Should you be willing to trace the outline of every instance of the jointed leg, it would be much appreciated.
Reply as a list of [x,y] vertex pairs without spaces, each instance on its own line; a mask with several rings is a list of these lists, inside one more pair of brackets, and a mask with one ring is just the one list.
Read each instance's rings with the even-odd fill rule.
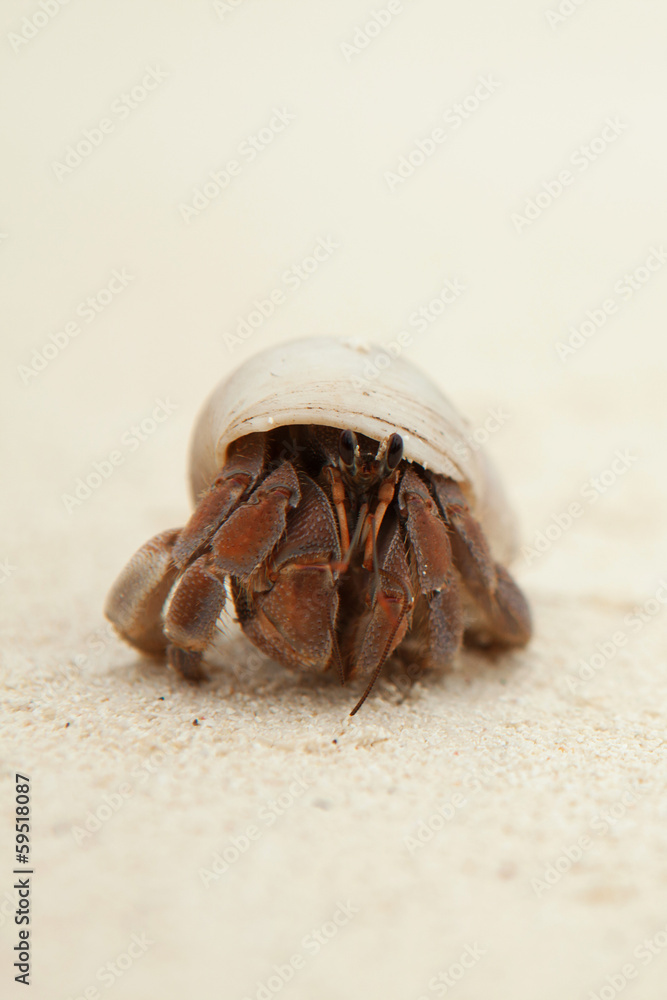
[[451,530],[451,546],[456,566],[468,591],[478,607],[484,621],[482,628],[476,627],[465,638],[482,645],[522,646],[529,640],[531,633],[531,620],[528,606],[520,590],[506,569],[494,561],[481,527],[471,513],[460,487],[453,481],[434,474],[432,478],[441,511]]
[[200,496],[195,510],[182,532],[174,548],[174,561],[182,569],[204,545],[242,498],[254,487],[261,473],[264,461],[264,436],[260,434],[251,434],[230,445],[227,462],[208,489]]
[[225,604],[226,594],[224,582],[224,574],[220,574],[209,552],[194,561],[180,577],[164,611],[164,633],[170,643],[167,652],[169,664],[179,673],[191,681],[203,680],[206,676],[202,663],[202,655],[213,638],[218,617]]
[[425,598],[426,608],[420,603],[415,631],[424,638],[425,655],[422,660],[444,664],[449,663],[461,644],[463,632],[463,619],[459,589],[459,581],[455,572],[449,533],[426,484],[410,467],[404,474],[399,491],[399,507],[406,520],[406,529],[415,561],[418,591]]
[[210,541],[217,569],[222,573],[246,579],[260,566],[272,552],[285,530],[288,512],[296,507],[301,496],[298,477],[290,462],[285,462],[263,480],[246,502],[235,510],[221,525]]
[[197,680],[205,676],[201,663],[203,653],[214,638],[217,619],[225,604],[225,578],[228,574],[245,580],[261,567],[256,575],[261,576],[266,557],[272,551],[285,529],[288,510],[297,504],[300,494],[297,476],[290,463],[284,463],[260,484],[247,502],[227,517],[208,542],[209,550],[189,565],[182,574],[169,600],[164,617],[164,633],[169,641],[168,658],[171,665],[190,680]]
[[[284,529],[287,510],[298,502],[299,492],[298,479],[291,465],[287,462],[264,480],[240,510],[232,510],[259,479],[264,461],[263,435],[252,434],[231,445],[229,462],[201,498],[198,506],[185,528],[161,533],[141,547],[120,574],[107,599],[106,614],[126,640],[145,652],[167,651],[169,663],[190,680],[204,676],[201,664],[202,653],[212,638],[216,620],[225,602],[224,573],[251,571],[275,545]],[[213,557],[222,553],[226,557],[228,565]],[[212,541],[216,550],[213,555],[208,551]],[[165,604],[173,587],[173,592],[167,608]]]
[[174,529],[160,533],[143,545],[134,555],[118,577],[108,596],[105,607],[105,614],[123,637],[137,648],[150,653],[162,652],[169,642],[164,635],[161,618],[163,606],[179,572],[173,560],[173,550],[179,536],[179,529]]
[[411,574],[400,525],[397,520],[383,543],[383,551],[378,554],[378,579],[374,580],[375,590],[369,597],[370,610],[361,618],[356,631],[353,644],[353,672],[370,677],[366,690],[351,713],[356,714],[370,692],[383,666],[405,636],[412,623],[413,595]]

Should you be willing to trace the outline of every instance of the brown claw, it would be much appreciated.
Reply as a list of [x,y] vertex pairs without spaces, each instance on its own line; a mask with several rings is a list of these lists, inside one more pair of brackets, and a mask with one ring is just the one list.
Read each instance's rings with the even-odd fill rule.
[[196,509],[180,535],[173,552],[174,563],[182,569],[204,545],[242,498],[255,484],[261,472],[264,460],[264,443],[262,434],[251,434],[230,446],[230,455],[224,468],[199,499]]
[[257,569],[275,547],[285,530],[288,510],[296,507],[300,498],[300,489],[298,479],[293,467],[289,462],[285,462],[265,479],[248,500],[228,517],[215,534],[211,542],[216,564],[219,572],[246,579]]
[[301,484],[301,500],[290,521],[289,532],[273,554],[267,574],[269,578],[268,589],[242,591],[235,583],[235,603],[244,632],[267,654],[296,669],[324,670],[330,661],[334,647],[334,626],[338,608],[338,598],[334,565],[340,558],[340,546],[333,511],[322,489],[304,475]]
[[168,602],[164,616],[164,634],[170,643],[190,652],[203,652],[212,640],[219,615],[225,604],[226,595],[223,575],[218,573],[210,554],[201,557],[189,566],[181,576]]

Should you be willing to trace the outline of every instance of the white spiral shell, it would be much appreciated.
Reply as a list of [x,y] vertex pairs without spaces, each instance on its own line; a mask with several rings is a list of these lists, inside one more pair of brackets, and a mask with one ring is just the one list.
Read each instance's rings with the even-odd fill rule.
[[367,343],[330,337],[311,337],[264,350],[245,362],[215,388],[204,405],[195,424],[190,449],[190,483],[194,501],[224,465],[228,445],[247,434],[295,424],[312,424],[352,430],[381,442],[396,431],[404,440],[404,459],[459,481],[473,512],[483,527],[495,558],[507,566],[517,550],[515,521],[491,462],[478,446],[471,447],[471,428],[431,380],[402,357],[394,358],[376,375],[377,368],[369,368],[369,360],[387,353]]

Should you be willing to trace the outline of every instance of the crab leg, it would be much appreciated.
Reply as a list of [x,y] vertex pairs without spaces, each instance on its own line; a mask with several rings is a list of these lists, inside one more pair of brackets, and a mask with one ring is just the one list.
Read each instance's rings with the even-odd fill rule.
[[406,518],[406,529],[415,559],[419,591],[427,599],[428,613],[424,622],[430,659],[445,663],[450,661],[460,645],[463,633],[463,617],[449,534],[426,483],[412,469],[408,469],[403,477],[399,493],[399,508]]
[[483,645],[522,646],[531,637],[531,616],[526,600],[507,570],[494,561],[481,526],[471,513],[460,487],[453,481],[434,474],[432,478],[440,509],[451,529],[451,546],[456,566],[467,589],[479,608],[485,623],[483,628],[475,628],[465,637],[470,641]]
[[252,433],[230,445],[227,463],[205,492],[200,496],[195,510],[182,532],[174,549],[173,558],[179,568],[183,568],[201,549],[247,492],[253,488],[261,473],[264,461],[264,435]]
[[165,531],[152,538],[138,550],[120,574],[109,593],[104,612],[123,637],[137,648],[150,653],[163,651],[170,643],[163,630],[162,617],[163,606],[179,574],[204,546],[211,535],[260,475],[264,460],[264,439],[262,434],[251,434],[230,446],[230,459],[206,492],[201,496],[197,508],[184,528]]
[[188,679],[194,681],[203,679],[205,675],[201,662],[203,653],[212,640],[219,615],[225,604],[226,594],[223,575],[218,570],[210,552],[194,561],[182,574],[170,597],[165,610],[163,631],[170,644],[167,651],[169,664],[179,673]]
[[288,512],[297,506],[301,496],[298,477],[291,463],[285,462],[265,478],[246,502],[237,508],[221,525],[211,539],[211,546],[217,570],[221,573],[247,580],[263,563],[275,547],[285,530]]
[[162,627],[161,614],[164,603],[180,571],[173,562],[173,548],[179,536],[179,529],[172,529],[158,534],[147,542],[136,552],[122,571],[109,592],[105,606],[105,614],[123,637],[138,649],[150,653],[162,652],[167,645]]
[[165,609],[164,634],[169,642],[168,657],[170,664],[188,679],[199,680],[205,675],[201,665],[202,655],[213,638],[218,617],[225,604],[225,579],[227,575],[247,579],[258,568],[261,576],[262,565],[284,532],[288,510],[297,505],[300,495],[298,478],[291,464],[286,462],[267,477],[244,504],[238,508],[220,525],[210,542],[210,549],[191,563],[181,575]]
[[355,673],[372,674],[363,694],[350,714],[356,714],[368,696],[387,660],[405,636],[411,624],[413,602],[410,570],[400,527],[397,522],[385,543],[386,551],[378,560],[378,579],[370,610],[361,620],[356,639]]

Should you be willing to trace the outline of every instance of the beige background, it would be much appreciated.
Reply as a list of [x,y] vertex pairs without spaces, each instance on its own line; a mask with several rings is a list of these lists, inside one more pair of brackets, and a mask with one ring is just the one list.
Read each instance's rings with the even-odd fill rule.
[[[0,220],[3,293],[2,470],[3,803],[12,803],[14,769],[30,773],[33,789],[33,999],[112,995],[117,1000],[256,997],[277,966],[299,953],[304,963],[280,993],[288,1000],[376,997],[398,1000],[442,995],[428,985],[469,947],[484,953],[450,992],[461,1000],[588,997],[590,992],[659,1000],[667,974],[667,815],[665,744],[667,547],[665,406],[667,267],[640,273],[631,296],[623,283],[666,240],[664,7],[660,3],[589,0],[555,23],[556,2],[404,3],[383,31],[353,55],[341,48],[383,3],[242,0],[239,4],[70,0],[26,41],[15,39],[39,4],[5,0],[1,17],[5,145]],[[358,718],[346,717],[356,695],[331,682],[304,682],[256,659],[250,646],[230,634],[209,687],[194,692],[108,635],[101,611],[106,591],[122,564],[146,537],[187,519],[186,448],[194,414],[215,381],[243,359],[273,343],[309,333],[362,334],[386,345],[450,279],[466,289],[405,353],[427,370],[478,427],[499,407],[507,415],[488,443],[519,512],[526,546],[578,501],[581,515],[539,555],[523,554],[515,570],[534,608],[536,635],[528,650],[492,665],[468,653],[449,676],[418,684],[404,700],[401,678],[384,678]],[[295,118],[189,225],[179,207],[273,117],[277,107]],[[225,337],[323,237],[340,246],[243,344],[230,352]],[[0,958],[3,995],[20,995],[12,979],[12,813],[4,806],[0,881]],[[391,191],[385,175],[437,126],[447,139],[411,177]],[[611,298],[618,309],[565,361],[555,346]],[[75,169],[58,179],[54,165],[105,117],[114,127]],[[251,825],[259,838],[207,888],[199,873]],[[114,451],[122,456],[112,475],[69,512],[62,498]],[[512,218],[565,169],[573,181],[520,232]],[[76,310],[122,269],[133,278],[90,324]],[[473,93],[481,76],[496,81],[494,92],[457,129],[444,114]],[[358,910],[316,954],[308,936],[348,901]],[[97,971],[125,952],[134,933],[154,942],[119,978]],[[41,371],[25,372],[52,338],[78,317],[80,330]],[[151,69],[166,76],[130,114],[113,110]],[[583,171],[577,150],[601,135],[609,118],[620,133]],[[559,863],[584,838],[582,857],[546,891],[533,884]],[[453,814],[422,848],[405,846],[439,808]],[[176,408],[141,442],[130,429],[151,416],[159,398]],[[111,811],[104,798],[121,806],[79,844],[87,816]],[[622,474],[610,472],[617,450],[631,455]],[[268,825],[279,795],[285,811]]]

